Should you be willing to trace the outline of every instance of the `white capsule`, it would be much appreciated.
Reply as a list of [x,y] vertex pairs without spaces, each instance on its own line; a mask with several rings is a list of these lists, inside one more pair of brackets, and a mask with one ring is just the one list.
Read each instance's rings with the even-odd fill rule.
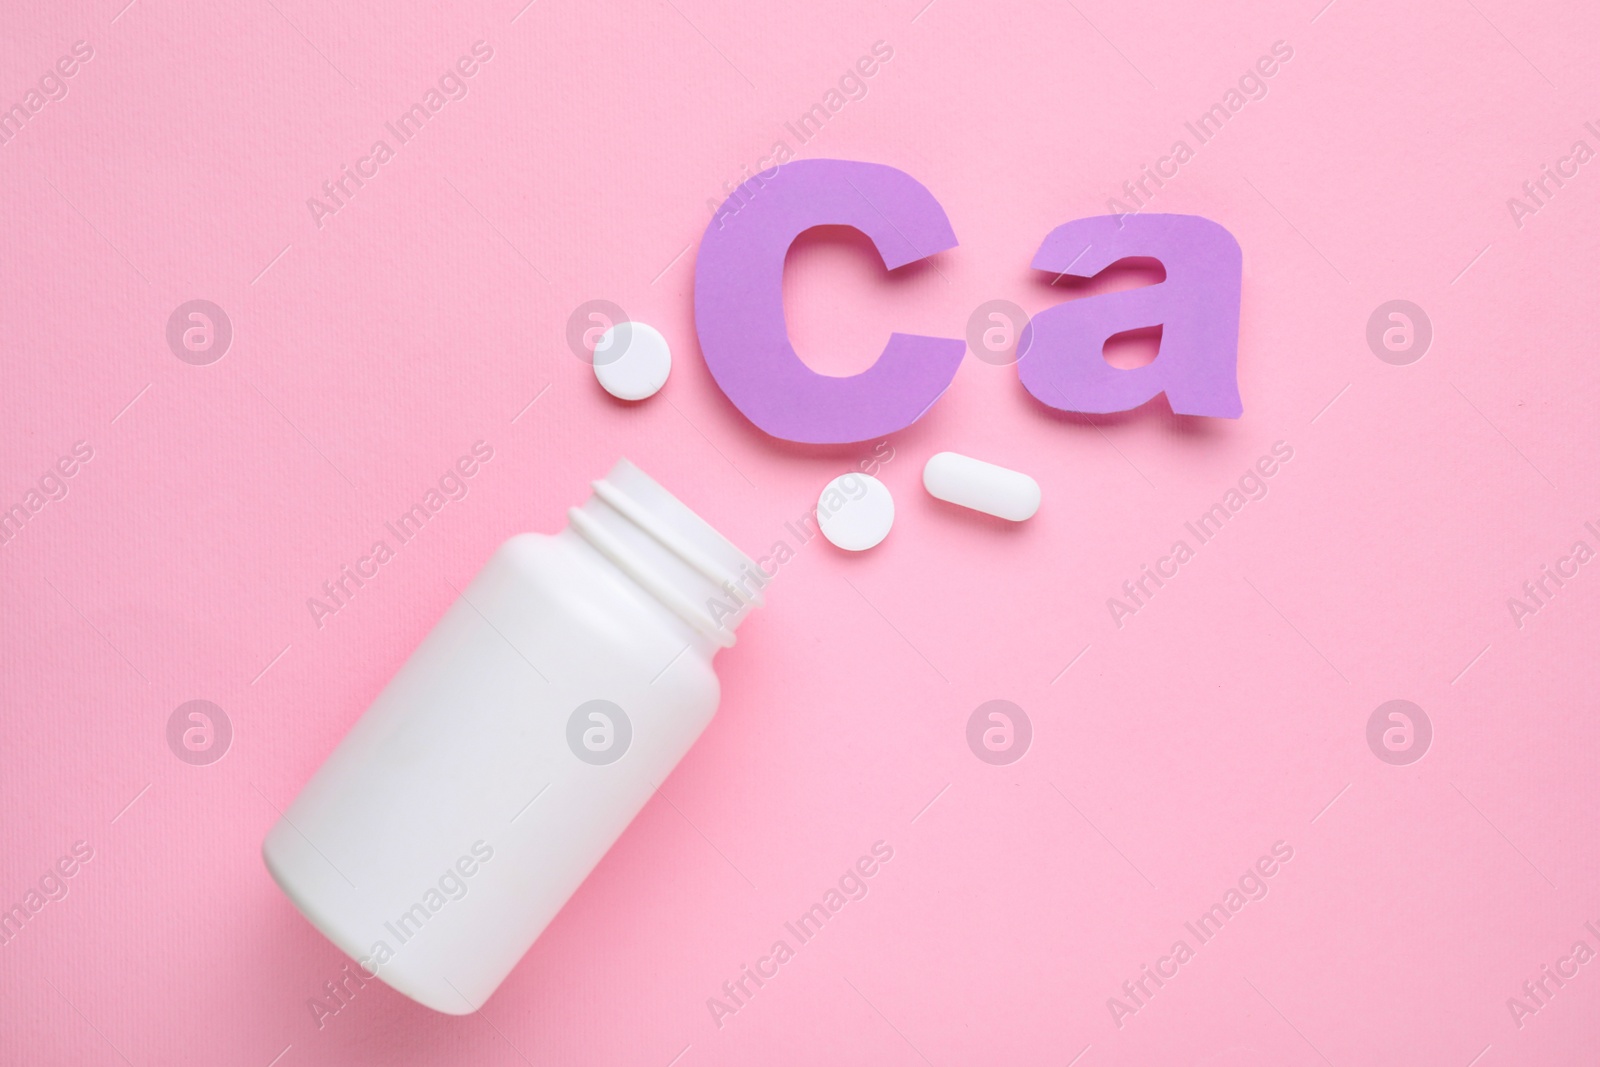
[[1032,518],[1041,503],[1040,485],[1028,475],[953,452],[941,452],[928,459],[923,475],[924,486],[933,497],[1017,523]]

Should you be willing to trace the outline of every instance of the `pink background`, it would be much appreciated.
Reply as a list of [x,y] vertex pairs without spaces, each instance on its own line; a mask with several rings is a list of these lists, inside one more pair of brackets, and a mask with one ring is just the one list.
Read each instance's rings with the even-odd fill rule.
[[[1600,1038],[1600,962],[1591,962],[1519,1030],[1505,1002],[1600,923],[1593,661],[1600,573],[1587,566],[1519,630],[1505,603],[1600,519],[1594,300],[1600,163],[1590,163],[1519,229],[1505,202],[1600,119],[1591,6],[1478,0],[1000,5],[959,0],[742,6],[724,1],[366,4],[104,1],[9,7],[0,54],[0,106],[18,100],[80,39],[95,55],[0,153],[6,211],[0,505],[14,504],[80,439],[95,455],[0,553],[6,730],[0,904],[16,903],[80,839],[94,856],[0,953],[0,1061],[36,1064],[882,1064],[1554,1064],[1592,1061]],[[817,541],[800,550],[719,666],[727,692],[717,722],[480,1015],[443,1018],[373,984],[319,1028],[307,1003],[345,963],[275,889],[258,856],[263,832],[495,545],[519,530],[553,530],[618,455],[631,456],[749,551],[763,554],[827,481],[871,450],[787,447],[757,433],[714,388],[694,343],[690,279],[708,205],[881,39],[895,55],[800,153],[901,166],[936,193],[962,245],[890,280],[858,239],[809,239],[791,258],[788,301],[795,344],[823,370],[866,366],[893,329],[960,337],[975,306],[1002,297],[1035,311],[1066,296],[1027,265],[1050,228],[1104,207],[1280,39],[1295,55],[1151,205],[1210,216],[1234,232],[1245,252],[1238,422],[1172,419],[1163,404],[1098,420],[1054,416],[1020,390],[1015,370],[967,358],[946,398],[891,443],[898,524],[880,549],[850,558]],[[678,362],[663,394],[633,408],[608,399],[562,339],[572,309],[602,296],[665,331]],[[480,438],[495,458],[346,608],[317,628],[305,602]],[[895,850],[864,900],[852,903],[719,1030],[705,1004],[878,839]],[[1280,439],[1295,458],[1120,631],[1104,603]],[[1119,1029],[1106,1004],[1278,840],[1295,850],[1270,887]],[[454,101],[319,230],[305,205],[480,38],[495,51]],[[1019,528],[951,510],[920,490],[922,461],[949,448],[1031,472],[1044,486],[1042,511]],[[173,708],[199,697],[225,708],[236,733],[225,759],[202,768],[176,760],[163,735]],[[169,313],[193,297],[216,301],[235,327],[231,351],[209,367],[179,362],[163,337]],[[994,697],[1022,705],[1036,734],[1020,763],[990,767],[966,748],[967,715]],[[1367,349],[1367,316],[1395,297],[1426,308],[1436,337],[1420,363],[1391,367]],[[1424,707],[1436,736],[1420,763],[1390,767],[1367,749],[1367,716],[1395,697]]]

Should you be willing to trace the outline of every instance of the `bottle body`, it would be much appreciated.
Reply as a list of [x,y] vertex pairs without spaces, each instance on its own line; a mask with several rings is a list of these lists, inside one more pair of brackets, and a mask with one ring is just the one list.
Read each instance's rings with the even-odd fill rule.
[[[415,1000],[447,1014],[470,1014],[498,986],[699,736],[716,711],[720,689],[710,661],[720,642],[663,604],[585,536],[570,528],[556,535],[519,534],[496,552],[273,826],[262,849],[270,872],[301,911],[362,968]],[[607,520],[637,539],[641,532],[608,512]]]

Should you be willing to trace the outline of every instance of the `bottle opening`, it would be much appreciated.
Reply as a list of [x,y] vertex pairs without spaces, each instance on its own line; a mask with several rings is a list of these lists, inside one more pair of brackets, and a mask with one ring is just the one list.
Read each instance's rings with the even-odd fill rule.
[[624,458],[603,478],[591,483],[595,494],[579,508],[568,509],[572,529],[699,633],[724,648],[734,644],[734,630],[753,607],[763,604],[761,589],[770,579],[758,565],[651,477]]

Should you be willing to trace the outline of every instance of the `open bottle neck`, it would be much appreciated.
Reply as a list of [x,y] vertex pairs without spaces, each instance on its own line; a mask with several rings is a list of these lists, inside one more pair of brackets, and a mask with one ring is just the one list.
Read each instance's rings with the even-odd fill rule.
[[570,529],[714,647],[729,647],[735,642],[734,631],[751,609],[762,604],[761,588],[769,579],[752,560],[658,483],[624,458],[604,477],[591,483],[594,493],[582,506],[568,509]]

